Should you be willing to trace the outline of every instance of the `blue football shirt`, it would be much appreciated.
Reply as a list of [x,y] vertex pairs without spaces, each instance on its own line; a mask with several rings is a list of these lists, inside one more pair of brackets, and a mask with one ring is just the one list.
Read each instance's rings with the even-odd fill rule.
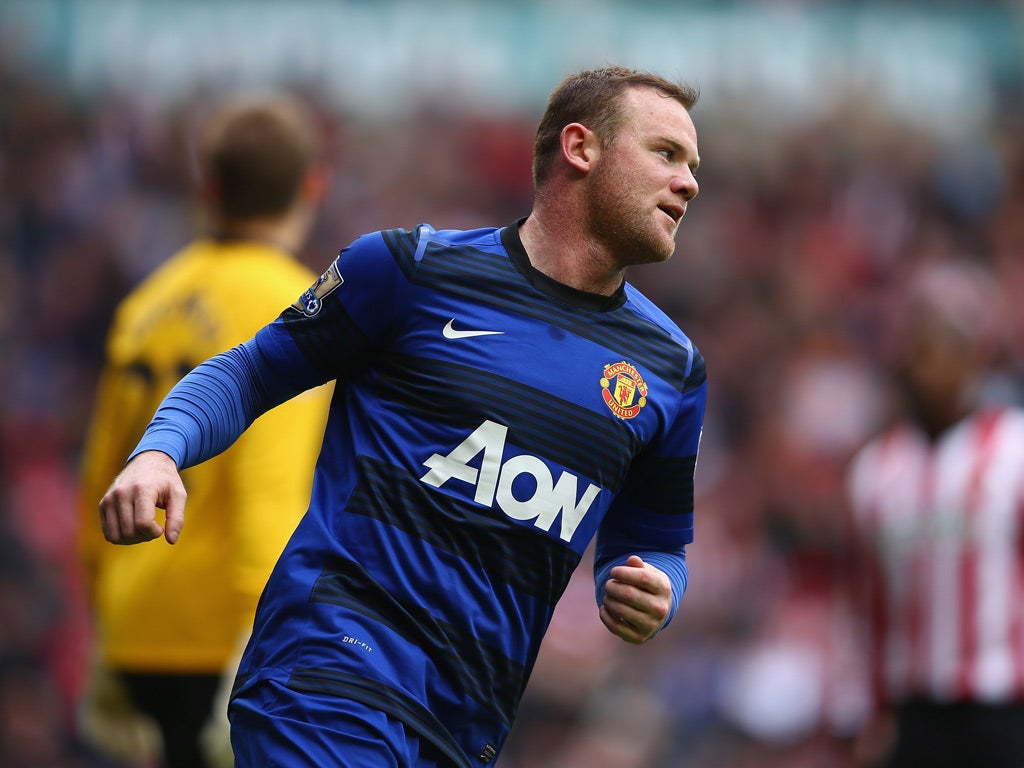
[[585,293],[557,283],[531,267],[515,226],[467,231],[437,231],[424,226],[366,234],[341,252],[317,283],[247,344],[200,368],[212,379],[244,382],[237,399],[229,387],[213,413],[184,448],[175,444],[191,388],[203,389],[198,368],[170,396],[138,450],[163,449],[187,466],[219,450],[259,413],[286,397],[329,380],[338,382],[315,475],[310,506],[267,583],[235,688],[238,698],[263,679],[275,679],[295,692],[348,697],[383,709],[402,720],[459,765],[483,765],[493,759],[508,733],[555,605],[595,534],[598,595],[611,567],[638,553],[673,580],[673,612],[686,585],[685,546],[693,539],[693,479],[706,397],[704,359],[677,326],[628,283],[612,298]]

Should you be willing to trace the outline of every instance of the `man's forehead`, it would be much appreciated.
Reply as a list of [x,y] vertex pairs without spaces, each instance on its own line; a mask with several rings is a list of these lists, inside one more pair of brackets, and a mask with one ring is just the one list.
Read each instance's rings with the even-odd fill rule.
[[688,111],[684,105],[668,94],[649,87],[632,88],[627,95],[627,103],[631,122],[638,129],[645,133],[661,133],[680,144],[696,145],[696,130]]
[[627,89],[625,96],[628,101],[641,108],[647,105],[656,106],[663,106],[667,109],[676,109],[686,112],[686,107],[674,96],[652,86],[633,86]]
[[670,119],[678,121],[682,124],[692,125],[692,121],[686,108],[682,103],[672,96],[662,91],[649,87],[634,87],[627,92],[625,101],[628,109],[636,117],[648,116],[658,120]]

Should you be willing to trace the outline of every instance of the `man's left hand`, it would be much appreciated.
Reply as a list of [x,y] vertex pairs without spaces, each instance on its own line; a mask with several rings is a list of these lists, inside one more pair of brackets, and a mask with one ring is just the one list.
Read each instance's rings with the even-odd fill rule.
[[646,642],[658,632],[667,620],[671,607],[671,584],[667,575],[657,568],[643,561],[639,556],[632,555],[625,564],[612,569],[605,585],[605,596],[600,609],[600,620],[613,634],[630,643],[639,644]]

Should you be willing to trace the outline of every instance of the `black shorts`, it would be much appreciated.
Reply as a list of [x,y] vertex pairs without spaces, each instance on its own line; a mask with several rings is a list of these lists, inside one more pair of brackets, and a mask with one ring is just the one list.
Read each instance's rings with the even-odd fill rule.
[[897,708],[897,742],[892,756],[887,764],[889,768],[1024,768],[1024,703],[993,704],[963,703],[938,703],[914,700]]
[[220,674],[160,674],[119,672],[135,707],[155,720],[163,736],[166,768],[205,768],[207,764],[199,743],[200,732],[212,713],[213,702],[220,683]]

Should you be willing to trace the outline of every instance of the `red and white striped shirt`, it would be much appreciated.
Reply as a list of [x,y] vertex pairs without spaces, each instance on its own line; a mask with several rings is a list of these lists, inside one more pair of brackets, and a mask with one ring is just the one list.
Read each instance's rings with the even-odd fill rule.
[[981,412],[960,422],[934,442],[909,424],[894,428],[865,447],[851,465],[850,485],[853,519],[860,544],[870,554],[869,581],[873,666],[877,695],[889,703],[916,697],[937,701],[997,702],[1024,698],[1024,545],[1024,410],[1005,408]]

